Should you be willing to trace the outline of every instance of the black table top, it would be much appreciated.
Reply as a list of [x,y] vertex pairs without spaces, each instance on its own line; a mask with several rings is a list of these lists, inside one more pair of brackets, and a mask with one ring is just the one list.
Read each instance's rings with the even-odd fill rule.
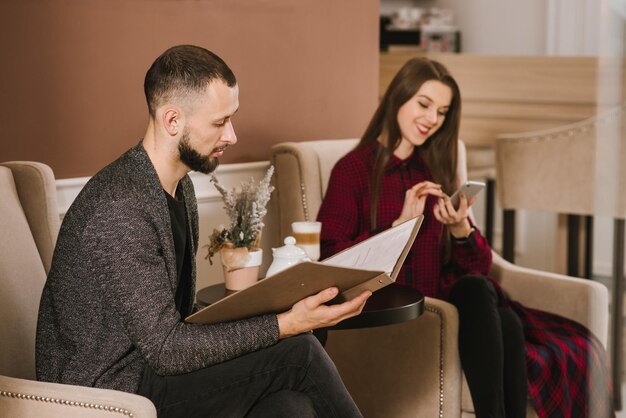
[[414,319],[423,314],[424,310],[424,297],[422,293],[413,288],[394,284],[392,284],[374,292],[367,302],[361,314],[355,317],[344,320],[330,329],[335,330],[365,328],[395,324]]
[[[418,291],[409,287],[392,284],[373,293],[367,302],[361,314],[355,317],[344,320],[330,329],[335,330],[364,328],[389,325],[414,319],[420,316],[424,310],[424,296]],[[221,283],[203,288],[197,292],[197,301],[199,305],[207,306],[234,292],[225,289],[224,284]]]

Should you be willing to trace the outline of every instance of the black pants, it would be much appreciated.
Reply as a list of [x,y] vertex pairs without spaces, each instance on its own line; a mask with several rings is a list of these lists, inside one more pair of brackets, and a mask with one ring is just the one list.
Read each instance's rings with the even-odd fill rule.
[[219,364],[186,374],[170,376],[160,376],[148,367],[145,372],[138,393],[151,399],[157,409],[159,418],[168,417],[234,417],[290,417],[361,417],[360,412],[347,391],[334,365],[315,337],[308,334],[286,339],[271,347]]
[[451,290],[450,301],[459,310],[459,349],[461,362],[469,387],[477,418],[525,418],[528,390],[526,372],[523,329],[519,318],[510,308],[498,306],[497,296],[494,287],[484,276],[467,276],[460,279]]

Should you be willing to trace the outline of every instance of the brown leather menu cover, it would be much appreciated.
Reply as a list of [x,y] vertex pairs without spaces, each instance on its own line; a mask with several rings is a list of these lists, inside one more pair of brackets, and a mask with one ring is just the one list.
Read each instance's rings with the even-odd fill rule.
[[[260,314],[284,312],[291,308],[296,302],[327,288],[335,286],[339,289],[339,295],[330,303],[339,303],[353,298],[365,290],[375,291],[394,282],[398,272],[411,247],[424,217],[419,216],[353,246],[322,262],[305,262],[294,265],[267,278],[261,280],[246,289],[236,292],[202,309],[186,318],[186,323],[211,324],[249,318]],[[378,270],[371,269],[372,257],[380,256],[381,252],[387,265],[391,262],[390,274],[386,273],[383,266]],[[393,237],[401,241],[402,246],[394,251],[382,245],[386,243],[385,238]],[[333,265],[334,260],[341,260],[341,263],[351,263],[355,266],[366,265],[368,269],[347,266]],[[390,253],[393,259],[389,259],[385,252]]]

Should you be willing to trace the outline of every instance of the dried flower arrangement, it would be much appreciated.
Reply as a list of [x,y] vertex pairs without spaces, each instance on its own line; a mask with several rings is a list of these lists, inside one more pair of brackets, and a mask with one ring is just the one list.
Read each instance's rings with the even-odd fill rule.
[[212,258],[223,249],[241,249],[235,259],[226,260],[222,257],[223,263],[231,269],[236,268],[250,257],[248,252],[258,250],[260,246],[261,231],[264,225],[262,220],[267,212],[266,206],[269,201],[271,193],[275,188],[269,183],[274,171],[274,167],[270,165],[264,177],[257,186],[253,178],[246,182],[242,182],[240,192],[235,189],[227,190],[220,185],[216,177],[212,175],[210,180],[221,194],[230,223],[228,227],[222,227],[215,229],[209,238],[208,252],[207,257],[212,265]]

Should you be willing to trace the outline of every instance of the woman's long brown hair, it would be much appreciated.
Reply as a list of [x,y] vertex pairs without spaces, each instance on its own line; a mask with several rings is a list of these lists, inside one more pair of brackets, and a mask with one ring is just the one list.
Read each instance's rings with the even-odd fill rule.
[[380,141],[382,146],[378,148],[371,185],[370,204],[371,229],[375,229],[377,222],[377,204],[379,199],[382,174],[393,152],[399,145],[401,141],[401,133],[397,117],[400,107],[412,98],[426,81],[433,80],[438,80],[452,89],[452,100],[442,126],[419,148],[435,182],[441,184],[444,192],[449,195],[453,193],[457,186],[457,167],[458,135],[460,122],[461,100],[460,93],[457,83],[444,66],[436,61],[425,58],[415,58],[408,61],[393,78],[357,147],[362,147],[375,141]]

